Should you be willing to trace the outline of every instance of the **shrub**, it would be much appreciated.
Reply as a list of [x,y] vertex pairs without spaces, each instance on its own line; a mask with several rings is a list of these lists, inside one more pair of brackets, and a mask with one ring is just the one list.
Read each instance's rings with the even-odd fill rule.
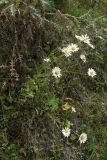
[[105,160],[107,156],[106,141],[106,119],[107,115],[106,106],[107,89],[106,66],[106,62],[107,58],[106,53],[106,19],[104,15],[100,17],[102,11],[97,12],[96,5],[91,12],[86,13],[81,16],[80,12],[83,13],[87,7],[83,7],[79,10],[78,5],[83,2],[77,2],[74,8],[75,8],[76,12],[72,11],[75,15],[60,12],[56,10],[54,1],[44,1],[40,0],[24,1],[20,0],[16,1],[3,0],[0,2],[1,8],[0,26],[1,30],[0,33],[1,37],[0,42],[0,48],[1,56],[0,63],[1,73],[0,77],[1,81],[1,91],[0,95],[1,107],[1,113],[2,115],[0,119],[1,127],[1,131],[0,135],[1,139],[0,156],[1,159],[29,160],[60,160],[67,160],[71,159],[75,160],[92,159],[96,160],[100,159]]

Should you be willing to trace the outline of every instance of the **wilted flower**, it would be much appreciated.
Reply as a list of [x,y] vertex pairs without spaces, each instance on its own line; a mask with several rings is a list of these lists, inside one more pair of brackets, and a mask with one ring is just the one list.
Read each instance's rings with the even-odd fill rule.
[[63,106],[63,110],[67,110],[71,108],[71,106],[67,101]]
[[85,143],[87,140],[87,134],[86,133],[82,133],[79,138],[80,143]]
[[62,130],[62,134],[66,137],[68,138],[70,136],[71,130],[70,128],[66,127],[63,129]]
[[43,58],[44,62],[50,62],[51,61],[50,58],[44,58],[44,60]]
[[59,67],[55,67],[52,69],[52,73],[55,78],[60,78],[62,74],[61,73],[61,69]]
[[83,62],[86,62],[86,56],[83,54],[82,55],[81,53],[80,58]]
[[96,71],[94,69],[90,68],[88,70],[88,75],[93,78],[95,75],[96,77]]
[[66,57],[72,56],[71,55],[71,53],[70,46],[66,47],[65,46],[62,50],[62,51]]

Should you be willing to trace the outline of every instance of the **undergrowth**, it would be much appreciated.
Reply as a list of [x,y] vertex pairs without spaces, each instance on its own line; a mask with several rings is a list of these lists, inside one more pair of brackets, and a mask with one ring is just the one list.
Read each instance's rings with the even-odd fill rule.
[[[61,5],[61,2],[41,0],[24,1],[20,0],[15,1],[3,0],[0,3],[1,10],[0,25],[0,54],[0,87],[1,91],[0,94],[1,112],[0,123],[1,127],[0,132],[0,160],[72,160],[107,160],[107,129],[106,125],[107,119],[107,54],[106,56],[107,51],[106,47],[107,43],[107,21],[105,8],[106,4],[106,1],[88,1],[84,3],[84,0],[80,1],[72,1],[68,6],[67,2]],[[63,52],[63,48],[72,43],[75,43],[79,48],[79,50],[68,57]],[[89,36],[91,40],[92,46],[88,43],[81,42],[74,36],[83,34]],[[85,144],[80,143],[79,137],[82,133],[86,133],[88,137]],[[71,130],[68,138],[64,135],[62,131],[66,126]],[[61,74],[57,75],[53,74],[55,67],[59,67]],[[96,74],[94,78],[88,72],[88,68],[92,68]],[[86,61],[80,58],[81,55],[85,55]]]

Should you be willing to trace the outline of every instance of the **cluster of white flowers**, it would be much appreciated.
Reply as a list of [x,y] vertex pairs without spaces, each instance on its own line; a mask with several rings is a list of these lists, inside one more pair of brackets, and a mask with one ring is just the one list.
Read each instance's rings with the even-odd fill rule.
[[89,36],[86,34],[84,35],[80,35],[82,36],[75,35],[76,38],[81,41],[87,44],[92,48],[94,49],[95,47],[91,44]]
[[65,46],[62,50],[63,54],[64,52],[65,57],[68,57],[72,55],[72,53],[76,52],[80,49],[79,48],[76,44],[71,43],[73,44],[69,44],[66,48]]
[[[65,46],[63,49],[60,50],[64,53],[65,57],[70,57],[72,54],[73,53],[78,51],[79,49],[78,45],[73,43],[69,44],[66,48]],[[88,35],[86,34],[84,35],[80,35],[82,36],[75,35],[75,36],[78,40],[83,41],[83,42],[88,44],[90,47],[94,48],[94,46],[90,43],[90,39]],[[52,71],[52,75],[56,78],[60,78],[62,76],[61,71],[61,69],[57,66],[53,68]],[[96,72],[93,68],[89,68],[87,72],[88,75],[93,78],[95,76],[96,76],[97,73]],[[82,60],[85,64],[87,60],[86,61],[86,57],[85,54],[81,54],[80,57],[81,61]],[[50,58],[44,58],[43,61],[49,63],[47,62],[51,62]]]
[[[66,47],[65,47],[62,49],[60,50],[64,53],[65,57],[70,57],[72,54],[73,53],[78,51],[79,49],[78,45],[72,43],[70,44]],[[87,34],[85,35],[80,35],[82,36],[75,35],[76,38],[81,41],[87,44],[92,48],[96,48],[90,43],[90,39],[88,35]],[[61,69],[57,66],[55,66],[52,70],[52,74],[56,79],[61,77],[62,76]],[[66,127],[62,129],[62,132],[63,136],[68,138],[69,137],[71,133],[71,129],[68,127]],[[88,138],[87,139],[87,135],[86,133],[82,133],[79,137],[79,140],[80,144],[84,143],[86,142]],[[87,72],[88,76],[92,77],[92,78],[97,75],[96,71],[92,68],[89,68]],[[87,61],[86,56],[85,54],[81,54],[80,57],[80,58],[85,64]],[[43,58],[44,62],[51,62],[50,58],[44,58],[44,60]],[[69,109],[69,105],[66,103],[64,106],[64,110],[65,110]],[[72,112],[76,112],[76,111],[74,107],[72,107]]]
[[[62,132],[63,136],[68,138],[69,137],[71,133],[71,129],[68,127],[66,127],[62,129]],[[86,133],[82,133],[79,137],[80,144],[81,144],[86,142],[88,138],[87,139],[87,134]]]
[[[60,78],[62,76],[61,71],[62,70],[58,67],[54,67],[52,70],[52,73],[55,78]],[[89,68],[87,72],[88,75],[93,78],[95,76],[96,76],[97,73],[96,72],[93,68]],[[84,58],[84,62],[87,62],[85,60]]]

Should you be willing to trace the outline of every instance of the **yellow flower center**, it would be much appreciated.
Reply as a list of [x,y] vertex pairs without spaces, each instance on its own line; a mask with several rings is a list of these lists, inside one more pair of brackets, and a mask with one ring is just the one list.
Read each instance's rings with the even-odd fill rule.
[[74,47],[70,48],[74,51],[77,49]]
[[66,48],[64,51],[65,54],[68,54],[69,52],[68,48],[67,50]]
[[57,75],[59,75],[60,71],[59,73],[59,70],[56,70],[55,73]]
[[65,53],[69,53],[68,52],[67,48],[66,50],[64,50]]
[[68,129],[66,127],[65,131],[66,135],[68,133]]
[[90,75],[93,75],[94,74],[93,71],[90,71]]
[[85,140],[83,139],[85,138],[83,134],[81,137],[81,140]]

